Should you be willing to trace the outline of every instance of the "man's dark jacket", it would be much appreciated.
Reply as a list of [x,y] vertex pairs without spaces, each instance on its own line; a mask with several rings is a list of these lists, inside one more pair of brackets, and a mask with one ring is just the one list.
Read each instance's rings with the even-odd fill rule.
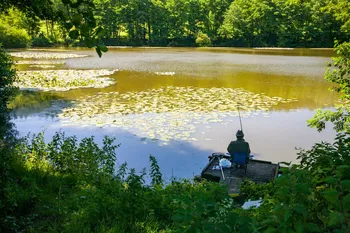
[[250,152],[250,148],[249,143],[244,140],[245,139],[239,139],[239,138],[235,141],[231,141],[227,149],[227,150],[233,157],[233,153],[236,152],[242,153],[245,152],[247,153],[247,156],[249,156],[251,151]]

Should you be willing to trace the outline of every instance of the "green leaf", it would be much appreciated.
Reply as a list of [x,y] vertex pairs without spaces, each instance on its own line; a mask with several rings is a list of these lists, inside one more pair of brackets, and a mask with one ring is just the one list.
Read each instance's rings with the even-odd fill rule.
[[347,211],[350,211],[350,194],[349,194],[347,195],[343,198],[344,209]]
[[65,28],[68,32],[73,26],[74,25],[70,22],[65,22],[64,25]]
[[62,0],[62,3],[65,5],[71,4],[71,0]]
[[275,183],[279,185],[288,185],[289,183],[289,176],[285,175],[283,175],[281,176],[276,179],[275,178]]
[[328,226],[334,226],[340,224],[344,221],[344,216],[340,213],[336,211],[333,211],[330,215],[328,222]]
[[103,52],[107,52],[108,50],[108,48],[104,45],[99,45],[100,50]]
[[75,26],[79,26],[81,23],[82,19],[83,19],[81,15],[77,14],[76,14],[72,16],[72,22]]
[[99,57],[103,56],[102,55],[102,53],[99,47],[96,47],[95,49]]
[[333,177],[329,176],[325,178],[325,182],[328,184],[332,184],[333,185],[337,183],[337,179],[336,179]]
[[304,224],[303,224],[299,222],[297,223],[295,223],[295,229],[297,233],[303,233],[304,231]]
[[338,190],[332,189],[330,189],[323,192],[323,194],[324,198],[328,201],[332,203],[335,203],[333,202],[338,201],[339,195],[337,191]]
[[341,165],[337,167],[337,174],[342,175],[347,171],[350,170],[350,166],[348,165]]
[[75,40],[76,39],[79,37],[79,33],[78,30],[73,30],[69,32],[69,36],[70,38]]
[[295,186],[295,191],[299,193],[308,194],[310,194],[310,191],[308,185],[304,183],[297,183]]
[[290,195],[290,191],[288,187],[282,187],[276,192],[276,196],[282,198],[280,197],[284,197]]
[[77,8],[82,4],[83,0],[77,0],[77,2],[75,3],[70,3],[70,7],[75,8]]
[[101,37],[104,36],[105,32],[105,31],[102,27],[98,27],[95,33],[95,34],[97,37]]
[[90,29],[87,25],[83,24],[82,26],[81,24],[80,31],[81,35],[85,37],[87,37],[89,34]]
[[308,232],[319,232],[321,231],[319,227],[315,224],[313,223],[307,223],[306,226],[306,230],[307,228]]
[[298,213],[302,214],[303,216],[307,216],[307,212],[308,214],[306,207],[302,204],[295,204],[293,209]]
[[350,191],[350,180],[343,180],[342,182],[341,180],[341,185],[345,192],[346,191]]
[[272,227],[270,227],[263,232],[265,233],[273,233],[277,232],[277,229]]
[[284,222],[287,222],[289,219],[291,215],[291,211],[290,210],[286,210],[285,214],[284,215]]

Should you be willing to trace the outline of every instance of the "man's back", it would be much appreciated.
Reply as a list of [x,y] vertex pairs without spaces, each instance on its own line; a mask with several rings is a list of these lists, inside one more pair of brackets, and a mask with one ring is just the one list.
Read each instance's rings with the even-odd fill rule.
[[243,152],[247,153],[247,155],[249,155],[251,151],[250,152],[250,147],[248,142],[247,142],[243,139],[238,139],[235,141],[231,141],[227,149],[230,154],[233,155],[234,152],[244,153]]

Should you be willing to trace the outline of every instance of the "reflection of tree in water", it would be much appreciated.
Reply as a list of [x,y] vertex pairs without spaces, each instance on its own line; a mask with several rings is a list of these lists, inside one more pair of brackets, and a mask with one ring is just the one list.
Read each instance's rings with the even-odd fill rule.
[[42,92],[24,91],[20,91],[16,96],[9,104],[10,113],[11,117],[15,119],[20,118],[25,118],[33,114],[37,114],[48,117],[53,117],[59,113],[60,113],[62,108],[66,107],[71,106],[70,101],[64,100],[59,96],[54,93]]

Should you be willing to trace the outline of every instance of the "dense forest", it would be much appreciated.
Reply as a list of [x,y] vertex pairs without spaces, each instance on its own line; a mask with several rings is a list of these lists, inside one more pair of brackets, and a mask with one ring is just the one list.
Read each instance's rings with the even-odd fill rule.
[[[104,29],[103,40],[106,45],[159,46],[238,46],[259,47],[263,46],[292,47],[332,47],[335,39],[341,42],[348,40],[350,33],[347,26],[344,22],[344,18],[349,17],[341,13],[337,8],[340,7],[348,9],[348,1],[343,0],[206,0],[94,0],[91,4],[95,6],[93,14],[97,25]],[[72,12],[63,4],[72,2],[68,0],[64,1],[59,0],[45,1],[30,0],[35,4],[37,9],[35,14],[24,14],[25,10],[19,3],[17,8],[8,8],[0,14],[0,30],[4,33],[0,34],[0,41],[6,47],[47,46],[58,44],[75,45],[82,45],[79,41],[69,37],[70,30],[76,23],[80,23],[84,17],[77,15],[70,17]]]

